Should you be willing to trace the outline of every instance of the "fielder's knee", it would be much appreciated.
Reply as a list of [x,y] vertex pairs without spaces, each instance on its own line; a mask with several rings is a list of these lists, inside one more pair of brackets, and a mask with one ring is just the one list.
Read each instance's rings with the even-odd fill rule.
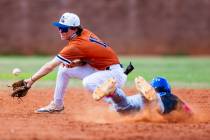
[[88,91],[92,92],[96,89],[97,85],[94,83],[89,81],[88,78],[84,78],[83,81],[83,85]]

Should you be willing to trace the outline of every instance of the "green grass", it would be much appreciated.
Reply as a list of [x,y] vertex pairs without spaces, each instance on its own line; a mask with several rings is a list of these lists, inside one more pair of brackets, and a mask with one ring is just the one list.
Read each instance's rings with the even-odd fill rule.
[[[210,57],[135,57],[133,56],[128,57],[120,57],[121,63],[125,66],[127,66],[131,60],[135,68],[135,69],[128,77],[127,86],[133,86],[133,80],[136,76],[140,75],[144,76],[147,80],[151,80],[155,76],[159,75],[165,77],[171,82],[172,86],[182,87],[199,88],[210,88]],[[0,56],[0,77],[1,81],[13,81],[18,79],[27,78],[37,71],[43,64],[52,59],[52,57],[46,56],[33,56],[29,57],[25,56]],[[38,86],[54,85],[56,77],[56,69],[53,72],[46,76],[39,82]],[[13,68],[19,67],[23,72],[17,78],[11,74]],[[77,81],[71,81],[72,86],[82,83],[76,80]]]

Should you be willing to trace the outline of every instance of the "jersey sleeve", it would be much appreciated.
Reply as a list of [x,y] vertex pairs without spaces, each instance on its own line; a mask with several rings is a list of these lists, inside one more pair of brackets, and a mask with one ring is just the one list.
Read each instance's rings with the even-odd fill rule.
[[83,59],[85,56],[81,49],[79,47],[72,45],[70,46],[66,46],[59,52],[60,53],[56,55],[56,59],[59,61],[60,61],[65,64],[70,64],[72,60],[77,59]]
[[64,64],[68,65],[72,62],[71,61],[63,57],[59,54],[57,54],[55,58],[56,59]]

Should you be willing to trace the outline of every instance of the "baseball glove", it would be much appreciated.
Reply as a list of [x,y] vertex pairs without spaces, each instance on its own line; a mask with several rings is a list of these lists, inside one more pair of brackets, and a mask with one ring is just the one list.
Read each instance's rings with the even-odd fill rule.
[[29,89],[31,88],[29,87],[27,87],[27,83],[23,80],[19,80],[19,81],[13,83],[11,87],[12,87],[13,93],[12,91],[11,97],[16,97],[20,98],[26,96],[26,94],[27,94]]

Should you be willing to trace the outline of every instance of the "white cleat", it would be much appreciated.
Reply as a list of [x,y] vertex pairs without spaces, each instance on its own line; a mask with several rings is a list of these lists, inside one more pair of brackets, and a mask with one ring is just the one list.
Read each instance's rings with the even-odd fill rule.
[[50,104],[44,107],[40,108],[36,110],[35,109],[35,113],[47,113],[60,112],[64,110],[64,106],[63,105],[61,106],[56,106],[53,100],[52,102],[51,100]]
[[140,94],[144,96],[147,100],[152,101],[156,100],[157,98],[157,97],[156,93],[154,89],[143,77],[139,76],[140,77],[135,78],[135,84],[136,88],[139,92]]
[[94,100],[98,101],[103,98],[103,97],[108,96],[113,94],[116,88],[116,80],[113,78],[111,78],[109,79],[102,84],[98,87],[96,88],[92,95],[92,96]]

